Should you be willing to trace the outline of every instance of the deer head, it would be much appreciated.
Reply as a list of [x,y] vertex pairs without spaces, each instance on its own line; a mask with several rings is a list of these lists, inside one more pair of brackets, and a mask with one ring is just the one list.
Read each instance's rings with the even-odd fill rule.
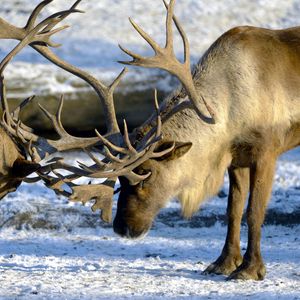
[[[134,171],[141,175],[150,173],[150,176],[136,184],[130,183],[126,177],[119,177],[121,187],[118,202],[117,213],[113,224],[115,232],[122,236],[135,238],[145,234],[151,227],[153,220],[158,213],[174,195],[175,192],[180,190],[185,181],[179,174],[178,169],[184,166],[184,161],[177,161],[182,157],[191,149],[193,143],[182,143],[176,142],[173,149],[165,155],[158,158],[153,158],[148,160],[139,166]],[[158,151],[164,149],[168,149],[173,142],[164,142],[158,147]]]

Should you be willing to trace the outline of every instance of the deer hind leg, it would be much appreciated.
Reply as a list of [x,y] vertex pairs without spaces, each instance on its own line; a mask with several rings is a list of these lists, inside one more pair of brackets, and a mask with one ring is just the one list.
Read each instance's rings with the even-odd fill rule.
[[264,219],[266,207],[271,194],[272,187],[272,183],[274,175],[276,160],[275,156],[266,154],[257,161],[250,169],[250,194],[247,212],[248,236],[248,245],[242,263],[229,277],[229,279],[239,279],[246,280],[250,279],[255,280],[262,280],[266,274],[266,270],[261,255],[260,249],[261,229]]
[[240,249],[240,226],[244,207],[247,196],[249,189],[249,168],[235,168],[231,167],[228,171],[229,173],[230,185],[230,189],[229,193],[227,210],[228,222],[228,229],[227,234],[226,241],[221,254],[217,260],[209,266],[204,272],[204,274],[221,274],[228,275],[232,273],[242,262],[242,257]]

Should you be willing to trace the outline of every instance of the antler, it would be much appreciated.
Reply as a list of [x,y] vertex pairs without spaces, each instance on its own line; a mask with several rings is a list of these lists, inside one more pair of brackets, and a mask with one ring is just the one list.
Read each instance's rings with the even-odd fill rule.
[[[85,205],[88,202],[92,200],[96,200],[95,201],[92,207],[92,211],[94,212],[101,209],[101,219],[105,222],[111,222],[112,214],[112,200],[114,193],[115,180],[107,180],[101,184],[95,184],[77,185],[72,182],[80,177],[75,175],[64,176],[54,171],[53,173],[57,176],[55,177],[48,174],[43,174],[40,170],[38,178],[31,180],[31,182],[35,182],[37,180],[43,179],[46,186],[54,191],[57,195],[61,195],[69,198],[70,201],[75,202],[80,202]],[[64,190],[63,185],[67,184],[71,190],[71,193]]]
[[[98,137],[104,145],[104,151],[100,153],[105,157],[104,161],[108,161],[108,163],[104,163],[94,156],[91,151],[85,150],[95,164],[91,166],[87,166],[84,164],[79,162],[80,168],[69,165],[60,160],[56,161],[42,169],[43,172],[47,172],[59,169],[64,169],[78,176],[82,176],[92,178],[115,178],[121,176],[127,177],[131,184],[134,185],[150,176],[152,174],[139,175],[133,172],[133,170],[147,160],[153,158],[158,158],[163,156],[170,152],[174,149],[174,145],[171,145],[171,147],[160,152],[155,152],[156,145],[161,138],[161,131],[162,125],[161,118],[159,111],[157,96],[157,91],[155,91],[155,106],[157,113],[157,118],[156,133],[150,137],[147,141],[144,141],[135,148],[130,141],[126,123],[124,121],[124,134],[125,146],[118,146],[112,143],[98,132],[96,131]],[[113,154],[117,152],[117,156]],[[121,154],[121,158],[117,157]],[[101,152],[98,149],[97,152]]]
[[[66,164],[61,157],[57,157],[47,162],[49,164],[37,170],[38,178],[28,179],[32,183],[39,178],[43,180],[47,186],[59,194],[69,197],[71,201],[84,201],[95,199],[94,209],[102,209],[102,217],[107,220],[109,215],[111,215],[112,201],[117,176],[126,176],[133,185],[145,179],[151,174],[141,175],[136,174],[132,171],[139,165],[150,158],[160,157],[173,150],[174,145],[161,152],[155,152],[156,145],[160,141],[162,123],[158,103],[157,94],[155,90],[155,99],[156,117],[155,132],[142,142],[134,147],[130,140],[126,122],[124,120],[124,133],[122,137],[119,128],[115,112],[113,95],[116,88],[125,74],[127,69],[124,69],[111,85],[107,86],[86,72],[75,67],[56,56],[48,47],[59,46],[49,41],[52,35],[66,28],[66,26],[57,29],[53,28],[70,14],[76,12],[80,12],[76,7],[80,1],[76,2],[70,9],[53,15],[36,25],[37,18],[42,9],[52,1],[48,0],[41,3],[32,13],[25,27],[21,30],[15,29],[12,38],[16,38],[21,41],[7,56],[0,64],[0,75],[2,75],[5,68],[15,55],[19,53],[26,45],[30,45],[36,50],[52,62],[67,71],[81,78],[92,86],[101,99],[106,116],[107,133],[104,137],[96,130],[96,138],[80,138],[72,136],[65,131],[61,121],[61,114],[63,106],[63,96],[61,99],[56,114],[52,114],[42,106],[39,107],[52,123],[54,128],[59,136],[59,140],[49,140],[34,134],[32,129],[22,123],[19,117],[19,112],[32,98],[26,100],[11,114],[6,99],[3,77],[0,81],[1,100],[4,110],[2,124],[13,137],[26,148],[33,161],[39,161],[48,155],[60,151],[64,151],[76,149],[83,149],[95,163],[89,166],[79,162],[79,167]],[[78,186],[72,182],[82,176],[93,178],[107,178],[104,184],[98,185],[88,185]],[[62,169],[72,173],[65,177],[56,171]],[[72,193],[67,192],[62,188],[65,183],[72,189]],[[98,159],[92,152],[95,151],[103,155],[104,159]],[[96,144],[102,146],[102,150],[95,148]],[[9,28],[14,28],[11,24]]]
[[[100,98],[104,109],[104,113],[106,117],[106,121],[107,133],[111,135],[118,135],[119,131],[119,127],[115,115],[115,109],[113,103],[113,94],[121,79],[126,74],[126,69],[123,70],[115,81],[108,87],[88,73],[81,70],[69,64],[58,57],[50,50],[48,46],[54,47],[53,46],[57,47],[60,45],[50,42],[49,38],[44,37],[43,43],[31,43],[30,46],[32,47],[47,59],[61,68],[77,76],[85,81],[93,88]],[[47,5],[54,0],[45,0],[36,7],[29,18],[25,27],[23,28],[19,28],[12,25],[0,18],[0,38],[6,38],[22,40],[27,36],[34,27],[37,19],[40,13]],[[56,17],[56,20],[46,26],[44,32],[49,32],[60,22],[72,13],[77,12],[83,12],[77,9],[77,7],[82,0],[78,0],[74,4],[66,13]],[[64,27],[58,30],[66,29]]]
[[[42,138],[34,134],[31,129],[23,124],[16,113],[12,116],[9,111],[9,107],[7,103],[5,92],[5,88],[3,80],[3,72],[8,64],[22,49],[28,45],[43,44],[47,47],[59,46],[51,42],[50,38],[55,34],[67,28],[69,26],[63,26],[54,30],[53,28],[69,15],[73,13],[82,12],[74,8],[81,2],[77,1],[69,10],[59,12],[52,15],[35,26],[35,22],[39,13],[45,6],[52,1],[47,1],[43,1],[33,12],[23,30],[25,31],[26,35],[24,35],[19,44],[4,58],[0,64],[1,86],[1,101],[4,112],[2,120],[2,124],[7,130],[13,136],[22,143],[29,143],[35,147],[31,150],[35,154],[34,159],[38,161],[50,154],[55,152],[92,146],[99,142],[98,137],[85,139],[72,136],[65,131],[61,122],[61,115],[63,104],[63,97],[61,100],[56,115],[52,116],[47,110],[41,107],[42,110],[52,122],[55,129],[59,136],[59,140],[51,140]],[[22,103],[18,110],[20,110],[26,104]]]
[[[128,65],[139,66],[149,68],[160,68],[176,76],[182,83],[191,101],[194,108],[201,119],[208,123],[215,124],[215,114],[213,110],[196,89],[191,72],[190,53],[190,48],[188,39],[180,23],[174,15],[175,0],[171,0],[169,5],[163,0],[165,6],[167,10],[166,33],[166,43],[164,48],[160,47],[145,31],[130,18],[130,22],[134,28],[151,47],[156,54],[152,57],[144,57],[133,52],[119,45],[122,51],[134,59],[131,61],[120,61],[120,63]],[[173,20],[176,26],[176,27],[182,38],[184,46],[184,62],[182,63],[177,59],[174,51],[173,30]],[[204,116],[200,103],[203,103],[210,115],[211,118]]]

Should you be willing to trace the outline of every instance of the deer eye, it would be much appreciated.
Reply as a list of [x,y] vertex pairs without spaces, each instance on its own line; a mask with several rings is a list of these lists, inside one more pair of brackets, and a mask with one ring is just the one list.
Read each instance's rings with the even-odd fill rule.
[[140,175],[146,175],[150,173],[151,174],[152,173],[151,170],[143,169],[139,169],[141,170],[138,170],[137,174]]
[[144,188],[144,184],[148,181],[152,174],[153,173],[149,170],[142,170],[140,173],[139,171],[139,175],[143,175],[150,174],[149,177],[143,180],[139,183],[138,187],[142,189]]

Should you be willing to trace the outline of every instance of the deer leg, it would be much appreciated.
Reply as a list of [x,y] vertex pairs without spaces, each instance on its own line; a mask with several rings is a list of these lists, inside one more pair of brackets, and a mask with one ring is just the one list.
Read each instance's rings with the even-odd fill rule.
[[248,245],[242,263],[229,277],[229,279],[256,280],[262,280],[267,272],[263,262],[260,249],[261,229],[264,219],[266,207],[271,194],[273,177],[274,175],[276,161],[275,156],[269,155],[264,155],[264,157],[260,159],[250,168],[250,195],[247,210],[248,238]]
[[242,257],[240,249],[240,226],[245,202],[249,188],[249,168],[234,168],[230,167],[228,171],[229,172],[230,186],[228,201],[227,211],[228,223],[228,227],[226,241],[221,254],[217,260],[207,267],[207,269],[202,273],[207,274],[221,274],[228,275],[232,273],[242,262]]

